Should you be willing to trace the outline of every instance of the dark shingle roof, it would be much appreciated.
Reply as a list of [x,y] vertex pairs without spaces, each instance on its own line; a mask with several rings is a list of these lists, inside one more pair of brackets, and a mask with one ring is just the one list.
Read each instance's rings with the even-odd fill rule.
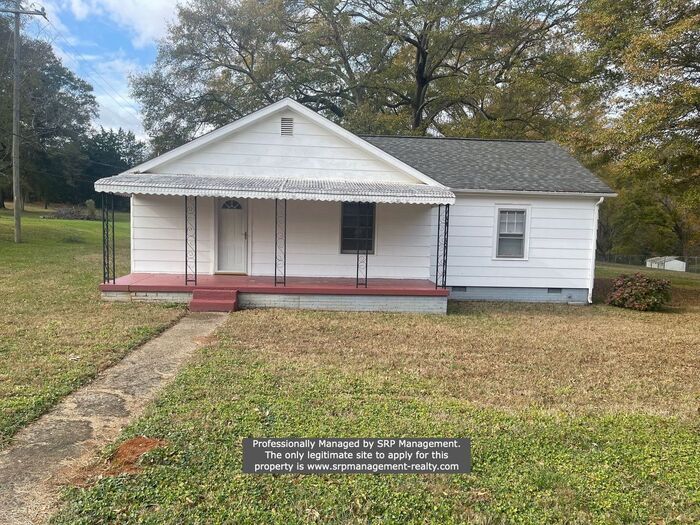
[[413,137],[400,136],[361,136],[365,140],[451,189],[488,190],[498,190],[589,193],[614,193],[611,189],[582,165],[566,151],[554,142],[540,141]]

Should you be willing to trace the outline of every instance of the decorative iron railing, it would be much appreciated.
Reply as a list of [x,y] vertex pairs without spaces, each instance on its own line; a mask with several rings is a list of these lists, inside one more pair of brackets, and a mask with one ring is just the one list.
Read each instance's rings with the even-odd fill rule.
[[101,198],[102,226],[103,248],[103,283],[115,282],[116,278],[115,248],[114,217],[114,194],[102,193]]
[[447,273],[448,251],[449,229],[449,220],[450,205],[438,205],[437,236],[437,244],[435,270],[435,284],[436,288],[447,288]]
[[274,255],[275,259],[274,263],[274,285],[286,286],[286,258],[287,236],[287,199],[283,200],[275,199],[275,238]]
[[197,285],[197,197],[185,196],[185,282],[186,285],[192,284]]
[[365,244],[365,248],[361,250],[360,244],[359,240],[356,253],[356,287],[363,287],[367,288],[368,284],[368,267],[369,251],[368,244]]

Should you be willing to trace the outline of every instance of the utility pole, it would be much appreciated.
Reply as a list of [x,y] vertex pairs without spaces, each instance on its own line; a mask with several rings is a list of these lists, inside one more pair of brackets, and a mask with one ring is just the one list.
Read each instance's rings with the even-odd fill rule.
[[14,36],[13,79],[13,125],[12,148],[13,182],[13,203],[14,225],[14,239],[15,243],[21,243],[21,196],[20,173],[20,130],[19,126],[20,112],[20,56],[21,48],[20,19],[21,15],[37,15],[46,18],[46,14],[43,8],[39,11],[35,10],[23,10],[21,6],[21,0],[15,0],[15,9],[0,9],[0,13],[9,13],[14,14]]

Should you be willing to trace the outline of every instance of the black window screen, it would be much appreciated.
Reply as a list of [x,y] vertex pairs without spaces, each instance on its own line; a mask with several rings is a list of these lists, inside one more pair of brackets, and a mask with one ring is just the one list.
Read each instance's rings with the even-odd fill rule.
[[366,250],[370,253],[374,253],[375,203],[361,203],[349,202],[342,204],[341,233],[341,253],[355,253],[359,249],[362,251]]

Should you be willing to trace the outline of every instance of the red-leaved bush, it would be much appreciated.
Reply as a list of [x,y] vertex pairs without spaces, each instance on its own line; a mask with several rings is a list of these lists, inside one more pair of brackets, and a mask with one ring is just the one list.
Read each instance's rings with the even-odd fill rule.
[[636,273],[632,275],[623,274],[617,277],[613,282],[612,289],[606,301],[607,304],[614,306],[642,311],[658,310],[671,299],[671,286],[668,280],[651,277],[642,273]]

